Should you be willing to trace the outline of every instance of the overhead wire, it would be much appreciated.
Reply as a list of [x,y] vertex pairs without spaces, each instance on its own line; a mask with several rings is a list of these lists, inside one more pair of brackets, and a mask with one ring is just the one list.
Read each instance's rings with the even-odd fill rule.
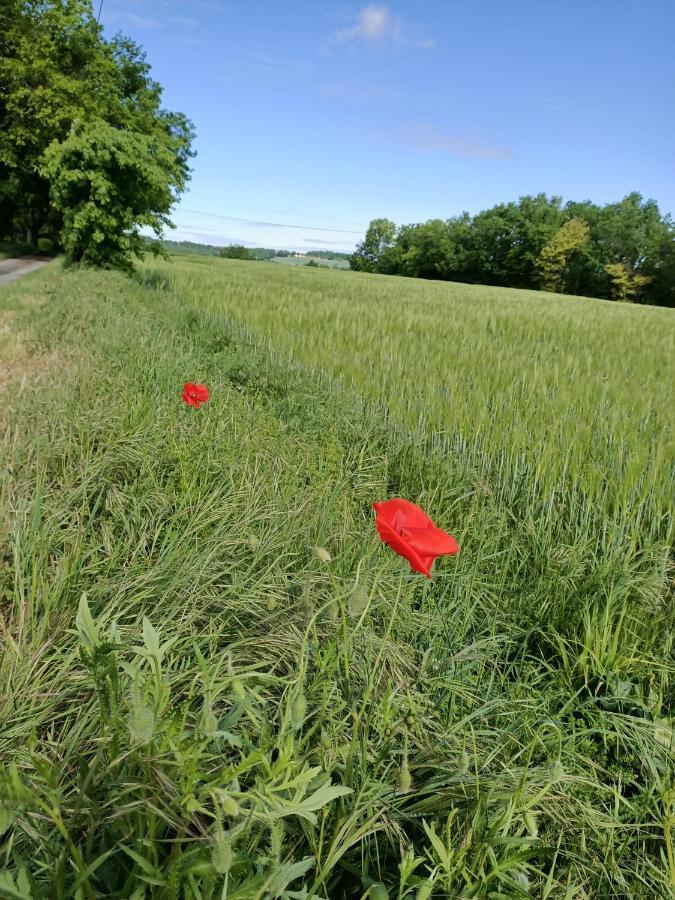
[[303,224],[273,222],[229,216],[222,214],[195,210],[184,207],[179,207],[175,209],[174,214],[178,216],[181,212],[196,215],[200,215],[212,218],[216,218],[239,223],[259,226],[287,228],[356,235],[361,235],[364,231],[360,231]]

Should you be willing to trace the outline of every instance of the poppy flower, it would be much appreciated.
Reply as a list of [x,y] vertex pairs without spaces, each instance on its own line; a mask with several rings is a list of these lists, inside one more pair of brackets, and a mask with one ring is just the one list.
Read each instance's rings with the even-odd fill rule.
[[397,498],[372,504],[376,514],[376,527],[382,540],[398,554],[407,559],[413,569],[429,578],[434,561],[439,556],[456,554],[459,548],[453,537],[435,525],[422,509],[405,499]]
[[194,407],[198,408],[209,399],[209,392],[205,385],[188,382],[183,385],[182,399],[185,403]]

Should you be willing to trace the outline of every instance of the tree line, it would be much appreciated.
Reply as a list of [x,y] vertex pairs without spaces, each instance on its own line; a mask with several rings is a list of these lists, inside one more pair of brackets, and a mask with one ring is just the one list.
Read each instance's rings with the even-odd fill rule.
[[19,240],[35,246],[42,237],[61,247],[71,261],[129,268],[134,253],[140,255],[145,245],[139,229],[147,227],[160,237],[174,202],[187,185],[193,126],[183,114],[162,109],[162,87],[150,77],[150,68],[140,47],[120,34],[106,41],[89,0],[3,0],[0,9],[0,240]]
[[562,203],[561,197],[523,196],[516,202],[500,204],[472,216],[467,213],[448,219],[434,219],[421,223],[398,226],[387,218],[371,220],[365,237],[349,260],[352,270],[520,288],[538,289],[610,299],[675,307],[675,226],[669,215],[662,215],[655,200],[646,200],[638,193],[631,193],[619,202],[599,206],[589,201]]

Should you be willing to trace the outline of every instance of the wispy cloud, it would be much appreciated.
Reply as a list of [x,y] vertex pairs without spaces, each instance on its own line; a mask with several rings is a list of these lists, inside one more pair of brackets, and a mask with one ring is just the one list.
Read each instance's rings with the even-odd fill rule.
[[228,82],[243,83],[248,87],[254,86],[258,87],[263,86],[267,89],[271,86],[281,89],[287,89],[288,82],[305,81],[312,72],[312,64],[305,60],[281,57],[268,53],[246,50],[242,50],[220,66],[220,71]]
[[480,139],[457,133],[440,131],[433,125],[429,123],[410,123],[399,129],[396,134],[398,141],[411,148],[427,152],[443,152],[466,158],[489,160],[507,160],[515,158],[511,149]]
[[353,79],[337,79],[319,84],[318,89],[321,96],[329,100],[350,104],[362,104],[384,106],[390,106],[400,102],[403,92],[387,84],[369,82]]
[[158,0],[158,2],[146,2],[141,1],[135,3],[135,9],[130,9],[124,4],[113,2],[103,6],[102,21],[104,25],[119,27],[133,31],[149,31],[172,30],[180,31],[191,30],[201,30],[198,20],[192,16],[177,12],[175,4],[170,0]]
[[[331,248],[336,244],[336,240],[329,240],[317,238],[308,239],[304,238],[302,241],[303,244],[311,246],[318,245],[324,245]],[[340,242],[344,245],[348,246],[352,246],[350,242]]]
[[349,27],[336,30],[331,38],[330,45],[360,45],[375,48],[410,46],[420,49],[430,49],[435,45],[431,38],[417,39],[414,34],[414,30],[407,25],[400,16],[392,12],[386,4],[371,3],[361,9],[354,24]]

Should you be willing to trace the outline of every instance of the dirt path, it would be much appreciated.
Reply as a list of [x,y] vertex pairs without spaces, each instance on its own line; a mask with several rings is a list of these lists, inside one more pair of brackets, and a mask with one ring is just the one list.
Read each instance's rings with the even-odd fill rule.
[[0,286],[8,283],[30,272],[40,268],[45,265],[49,261],[38,257],[27,256],[25,257],[0,260]]

